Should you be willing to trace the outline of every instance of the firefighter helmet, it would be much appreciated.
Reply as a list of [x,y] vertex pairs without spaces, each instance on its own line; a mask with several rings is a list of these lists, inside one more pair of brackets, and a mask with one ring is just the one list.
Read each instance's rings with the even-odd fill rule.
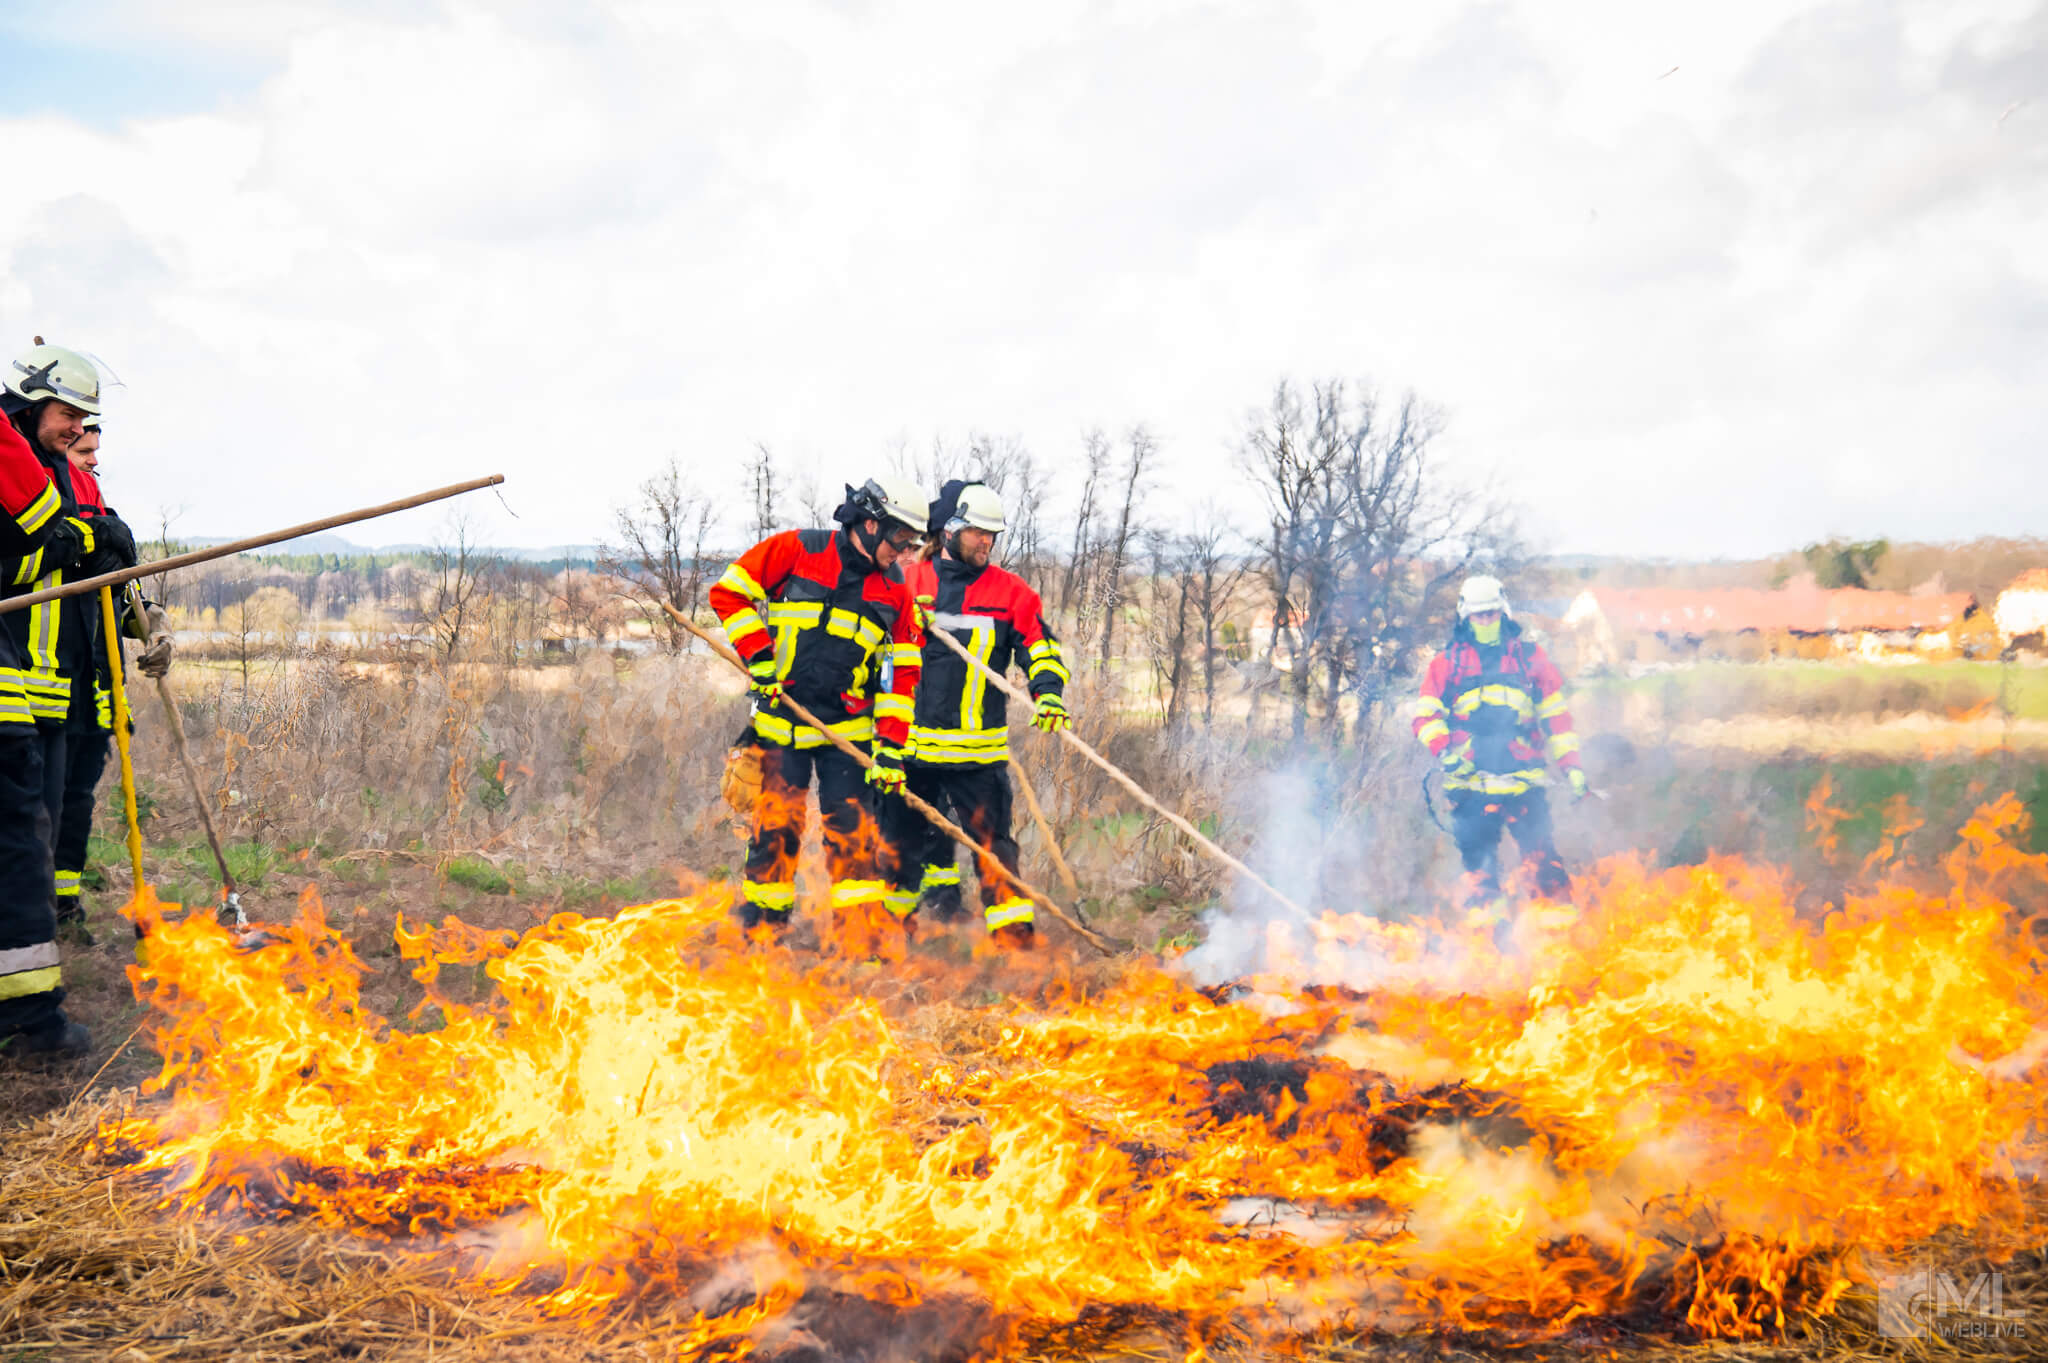
[[1502,585],[1498,579],[1489,575],[1476,575],[1466,579],[1461,586],[1457,602],[1458,617],[1463,620],[1478,612],[1497,610],[1510,617],[1512,611]]
[[975,528],[994,533],[1000,533],[1006,528],[1004,508],[1000,495],[983,483],[969,483],[961,488],[951,515],[944,528],[948,534],[954,533],[963,528]]
[[925,518],[926,497],[910,480],[891,475],[883,475],[866,481],[859,489],[848,486],[846,509],[858,513],[856,518],[895,522],[915,530],[922,530]]
[[40,343],[40,337],[37,344],[12,361],[4,375],[4,388],[18,397],[31,402],[55,398],[94,416],[100,412],[101,375],[93,362],[78,352],[62,347]]

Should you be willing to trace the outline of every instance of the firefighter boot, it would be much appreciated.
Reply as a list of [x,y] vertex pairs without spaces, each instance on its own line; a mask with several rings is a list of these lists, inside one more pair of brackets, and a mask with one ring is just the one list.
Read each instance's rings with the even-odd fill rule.
[[75,894],[57,895],[56,925],[60,940],[80,946],[89,947],[95,945],[95,939],[87,926],[80,896]]
[[1009,923],[991,931],[991,941],[1000,951],[1030,951],[1036,947],[1035,928],[1031,921]]
[[7,1046],[8,1053],[42,1061],[67,1061],[81,1058],[90,1052],[93,1043],[89,1030],[81,1024],[68,1020],[60,1012],[55,1019],[33,1031],[18,1033]]

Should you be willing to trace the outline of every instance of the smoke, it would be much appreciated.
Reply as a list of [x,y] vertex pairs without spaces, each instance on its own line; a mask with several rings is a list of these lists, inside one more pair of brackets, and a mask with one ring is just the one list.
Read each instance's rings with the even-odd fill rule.
[[1259,834],[1247,864],[1307,914],[1297,913],[1250,880],[1237,878],[1221,905],[1204,916],[1205,939],[1181,958],[1180,967],[1202,985],[1249,981],[1285,992],[1316,984],[1365,991],[1396,985],[1412,989],[1460,989],[1498,980],[1501,962],[1497,950],[1475,953],[1472,938],[1438,930],[1438,911],[1457,871],[1442,866],[1448,840],[1428,821],[1408,765],[1385,757],[1360,763],[1320,756],[1299,759],[1258,777]]

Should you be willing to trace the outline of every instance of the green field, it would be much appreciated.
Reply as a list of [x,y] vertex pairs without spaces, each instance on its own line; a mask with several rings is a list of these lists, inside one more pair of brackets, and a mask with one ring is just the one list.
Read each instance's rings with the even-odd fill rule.
[[1960,718],[1984,706],[1984,713],[2020,719],[2048,719],[2048,668],[1996,662],[1958,661],[1895,665],[1822,662],[1705,662],[1641,676],[1580,678],[1571,683],[1577,706],[1591,709],[1607,701],[1658,704],[1669,722],[1749,716],[1797,716],[1814,719],[1915,714]]

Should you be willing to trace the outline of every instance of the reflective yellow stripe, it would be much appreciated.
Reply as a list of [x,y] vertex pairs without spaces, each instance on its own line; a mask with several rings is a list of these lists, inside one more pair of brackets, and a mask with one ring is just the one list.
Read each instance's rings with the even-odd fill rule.
[[82,872],[75,870],[58,869],[55,874],[56,893],[60,895],[76,895],[80,893]]
[[42,492],[28,507],[16,516],[16,520],[23,530],[30,534],[37,533],[61,508],[61,498],[52,483],[46,483]]
[[927,764],[996,763],[1009,760],[1007,728],[969,731],[914,727],[911,736],[911,756],[916,761]]
[[1056,677],[1063,685],[1071,678],[1056,640],[1044,639],[1030,646],[1026,653],[1031,663],[1026,672],[1030,677],[1049,676]]
[[928,863],[924,866],[920,886],[920,890],[958,886],[961,882],[961,874],[956,864],[936,864]]
[[31,555],[19,561],[17,569],[12,580],[14,585],[25,585],[40,575],[44,551],[39,549]]
[[878,901],[886,901],[890,892],[887,883],[876,879],[836,881],[831,890],[830,901],[834,907],[845,907]]
[[914,705],[912,699],[890,692],[877,695],[874,706],[874,716],[875,720],[892,719],[912,720],[914,713]]
[[1579,750],[1579,740],[1574,732],[1566,731],[1565,733],[1554,735],[1549,738],[1546,747],[1547,756],[1554,761]]
[[[824,746],[830,741],[816,729],[764,713],[756,713],[752,725],[759,736],[780,746],[803,749]],[[850,742],[863,743],[871,741],[873,734],[873,716],[860,717],[828,725],[829,730]]]
[[0,1001],[56,989],[61,983],[60,959],[56,942],[50,941],[0,951]]
[[744,608],[722,622],[727,638],[737,650],[744,641],[757,634],[767,634],[767,626],[758,613],[750,608]]
[[916,644],[893,644],[890,650],[889,659],[892,665],[899,667],[912,667],[921,666],[921,649]]
[[1021,898],[1013,898],[1001,902],[985,909],[984,915],[987,928],[992,931],[1011,924],[1034,921],[1035,915],[1032,900]]
[[1537,718],[1546,720],[1555,718],[1566,712],[1566,704],[1562,692],[1553,692],[1542,700],[1537,709]]
[[1541,768],[1530,768],[1508,773],[1476,772],[1468,776],[1445,780],[1446,790],[1469,790],[1492,795],[1512,795],[1524,793],[1531,788],[1547,785],[1545,773]]
[[744,568],[735,561],[722,575],[717,585],[725,587],[745,597],[758,601],[766,601],[766,593]]
[[1531,717],[1533,706],[1529,693],[1520,687],[1497,684],[1491,684],[1475,688],[1460,696],[1452,712],[1459,717],[1468,717],[1485,705],[1499,706],[1514,710],[1518,717],[1525,720]]
[[756,882],[743,880],[743,895],[746,902],[755,907],[772,910],[786,910],[794,907],[796,897],[794,884],[787,882]]
[[111,694],[108,688],[95,684],[95,709],[97,723],[101,729],[110,732],[114,729]]
[[1432,745],[1438,737],[1448,737],[1450,731],[1448,726],[1442,719],[1432,719],[1425,723],[1416,731],[1418,739],[1426,745]]
[[917,890],[902,891],[892,890],[884,897],[884,905],[895,918],[902,919],[916,911],[919,895]]
[[1427,718],[1448,713],[1447,708],[1439,697],[1426,695],[1419,698],[1416,705],[1414,718]]

